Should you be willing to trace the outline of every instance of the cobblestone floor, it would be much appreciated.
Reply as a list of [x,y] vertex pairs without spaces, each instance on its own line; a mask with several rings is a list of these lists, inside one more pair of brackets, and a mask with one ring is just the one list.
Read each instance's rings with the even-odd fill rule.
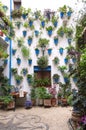
[[48,108],[38,107],[34,107],[30,109],[18,108],[14,111],[10,110],[11,111],[6,111],[0,110],[0,130],[69,130],[68,123],[68,121],[71,116],[72,108],[70,107],[54,107]]

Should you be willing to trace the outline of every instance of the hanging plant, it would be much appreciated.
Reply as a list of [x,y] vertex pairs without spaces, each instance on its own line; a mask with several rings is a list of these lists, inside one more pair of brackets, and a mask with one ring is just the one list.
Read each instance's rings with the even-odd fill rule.
[[30,57],[28,60],[28,63],[31,67],[32,63],[32,59]]
[[65,36],[64,35],[64,27],[61,26],[57,31],[57,34],[61,37]]
[[32,75],[31,74],[27,74],[27,80],[30,85],[32,82]]
[[15,60],[17,60],[17,64],[20,65],[21,63],[21,59],[19,57]]
[[66,35],[66,37],[72,37],[73,31],[74,30],[70,27],[64,27],[64,31]]
[[40,56],[42,57],[38,58],[37,62],[38,66],[42,69],[47,67],[48,65],[48,58],[45,56]]
[[23,79],[23,76],[16,74],[15,76],[16,84],[19,85],[20,85]]
[[67,6],[65,4],[64,6],[59,8],[60,16],[61,18],[65,17],[63,16],[66,15],[67,11]]
[[34,31],[36,37],[38,37],[39,33],[39,31],[37,30]]
[[49,36],[53,35],[52,34],[53,27],[51,26],[50,26],[46,28],[47,31]]
[[57,45],[58,43],[58,36],[55,36],[54,39],[54,44]]
[[62,73],[66,72],[64,71],[67,70],[67,67],[64,65],[60,66],[58,66],[58,68],[61,72]]
[[58,64],[59,62],[59,58],[57,57],[56,56],[53,60],[54,64]]
[[58,15],[56,18],[56,16],[52,16],[52,22],[55,28],[56,26],[57,28],[58,22],[58,17],[59,19]]
[[46,21],[44,16],[42,16],[44,15],[40,16],[41,26],[43,29],[45,26],[45,21]]
[[47,50],[49,55],[51,55],[52,51],[52,48],[50,48]]
[[18,37],[17,40],[18,43],[18,47],[21,47],[22,46],[24,42],[24,38],[22,37]]
[[28,22],[24,22],[23,26],[26,28],[28,28]]
[[11,70],[12,74],[16,75],[17,73],[17,68],[11,68]]
[[22,16],[22,12],[21,7],[20,9],[16,9],[11,12],[12,19],[13,18],[20,18]]
[[63,50],[62,46],[59,50],[59,52],[62,56],[63,52],[64,48]]
[[71,15],[73,12],[72,8],[70,7],[68,7],[67,16],[69,20],[71,16]]
[[12,49],[12,54],[15,55],[16,51],[16,49]]
[[54,83],[58,83],[59,81],[59,75],[58,74],[54,74],[53,77],[53,79]]
[[33,25],[33,19],[31,18],[29,18],[29,27],[32,27]]
[[27,18],[29,10],[28,10],[23,7],[21,7],[22,11],[22,18],[25,20]]
[[8,59],[4,59],[3,62],[4,60],[4,65],[5,67],[8,63]]
[[69,83],[70,79],[69,81],[69,75],[66,73],[63,74],[64,78],[64,82],[67,83]]
[[25,75],[24,76],[28,73],[28,69],[26,68],[22,68],[21,74]]
[[30,49],[25,46],[22,46],[21,52],[22,50],[22,55],[26,58],[28,58],[30,53],[29,50]]
[[28,36],[28,45],[30,46],[32,44],[33,36]]
[[19,30],[20,28],[22,23],[20,21],[16,21],[18,22],[15,22],[15,27],[16,25]]
[[40,50],[38,48],[35,48],[35,53],[38,57]]
[[35,18],[36,19],[38,19],[41,15],[41,10],[37,10],[34,12]]
[[26,37],[27,33],[27,31],[25,30],[23,31],[22,32],[24,37]]

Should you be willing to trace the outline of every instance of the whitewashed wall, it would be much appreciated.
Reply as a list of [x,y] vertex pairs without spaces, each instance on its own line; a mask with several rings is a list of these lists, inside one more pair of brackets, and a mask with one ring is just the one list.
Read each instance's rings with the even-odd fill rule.
[[[75,21],[77,17],[78,13],[78,9],[79,11],[82,5],[83,4],[79,3],[77,5],[77,0],[72,0],[74,1],[68,0],[37,0],[33,0],[27,1],[29,0],[21,0],[22,2],[22,6],[24,6],[26,8],[31,8],[32,10],[32,11],[36,9],[36,7],[38,11],[39,9],[43,11],[45,10],[43,9],[49,9],[57,11],[58,8],[61,7],[66,4],[68,6],[72,7],[72,8],[74,11],[71,18],[68,23],[68,25],[73,27],[74,29],[76,24],[76,22]],[[50,38],[47,34],[46,29],[39,30],[43,32],[42,33],[41,37],[42,37],[46,38],[50,40],[49,47],[52,47],[52,52],[51,56],[48,56],[49,58],[49,65],[51,65],[51,78],[52,80],[52,75],[57,72],[61,75],[61,74],[59,70],[58,72],[57,66],[54,65],[52,61],[55,56],[58,56],[60,60],[60,64],[58,65],[65,65],[64,60],[64,59],[66,56],[66,46],[68,46],[67,39],[65,36],[62,38],[59,37],[59,42],[57,46],[54,45],[53,38],[56,34],[56,32],[58,28],[62,25],[62,20],[63,19],[59,18],[57,29],[56,29],[53,32],[53,34]],[[12,56],[12,66],[13,68],[17,67],[20,75],[21,68],[22,69],[24,67],[28,68],[29,73],[32,74],[33,74],[34,70],[33,69],[34,65],[37,65],[36,60],[37,62],[37,56],[35,54],[34,48],[36,47],[39,38],[37,38],[34,36],[33,42],[31,46],[29,47],[30,49],[31,58],[33,59],[32,64],[33,65],[29,66],[27,61],[22,57],[21,51],[22,50],[18,49],[15,56]],[[22,27],[19,31],[16,27],[16,37],[18,37],[22,36],[22,30],[25,29],[22,25]],[[24,77],[23,81],[24,89],[28,90],[30,86],[28,86],[28,83],[26,81],[26,77]],[[27,40],[26,40],[28,36],[29,35],[35,32],[33,31],[35,30],[30,31],[27,28],[28,32],[27,37],[25,37],[24,41],[26,42],[24,43],[28,48]],[[18,56],[18,55],[22,58],[22,62],[20,66],[17,66],[16,59]],[[34,23],[36,30],[40,28],[40,21],[38,20],[37,19]],[[10,0],[1,0],[3,4],[7,5],[10,9]],[[9,76],[9,61],[8,64],[5,69],[4,74],[8,76]],[[17,39],[14,39],[12,44],[12,48],[17,48],[17,42],[15,40]],[[65,49],[63,55],[60,55],[59,52],[59,48],[62,47]],[[15,81],[13,75],[12,77],[12,84],[16,85],[15,84]],[[64,83],[63,77],[61,76],[60,77],[60,81]],[[71,81],[72,82],[72,86],[75,87],[75,84]],[[73,40],[72,45],[76,44],[75,43]],[[22,18],[20,19],[23,23],[24,22]],[[9,13],[9,9],[7,13],[8,15]],[[51,23],[48,23],[48,25],[51,25]],[[47,53],[47,49],[46,52],[47,56],[48,54]],[[41,54],[41,52],[39,56],[40,58]],[[9,49],[8,47],[8,51],[9,53]],[[53,86],[53,81],[52,84]],[[12,6],[13,8],[13,5]],[[58,14],[59,16],[59,13]]]

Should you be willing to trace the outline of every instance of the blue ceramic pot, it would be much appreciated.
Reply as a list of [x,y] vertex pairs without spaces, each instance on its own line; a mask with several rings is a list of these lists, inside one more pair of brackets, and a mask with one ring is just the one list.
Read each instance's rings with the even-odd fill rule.
[[52,49],[48,49],[48,54],[51,55],[52,51]]
[[72,13],[73,12],[68,11],[67,14],[68,18],[70,18]]
[[68,63],[68,59],[66,57],[64,60],[65,65],[66,64]]
[[8,42],[9,42],[10,39],[7,37],[5,37],[5,41]]
[[21,63],[21,59],[19,58],[17,58],[17,64],[20,65]]
[[69,79],[65,77],[64,76],[64,81],[65,83],[69,82]]
[[54,78],[53,81],[54,79],[54,83],[58,83],[59,82],[59,78]]
[[59,52],[62,56],[63,52],[63,48],[60,48],[59,51]]
[[39,54],[39,49],[35,49],[35,52],[38,57]]
[[16,51],[16,49],[12,49],[12,54],[15,55]]
[[32,27],[33,23],[34,22],[30,20],[29,22],[29,26]]
[[51,36],[52,34],[52,30],[48,30],[48,35]]
[[35,36],[38,37],[39,33],[39,31],[35,30]]
[[32,43],[32,39],[28,39],[28,45],[31,45]]
[[27,14],[22,14],[22,18],[25,20],[27,18]]
[[58,23],[57,21],[53,23],[54,27],[57,27]]
[[58,43],[58,38],[54,38],[54,44],[57,45]]
[[27,31],[23,31],[23,36],[26,37],[27,33]]
[[41,25],[44,29],[45,25],[45,21],[41,21]]
[[72,40],[71,38],[68,38],[68,43],[71,44]]
[[64,13],[62,12],[60,12],[60,17],[63,18],[64,17]]
[[32,59],[29,59],[28,62],[29,65],[33,64],[32,63]]
[[19,85],[20,85],[21,81],[20,80],[16,80],[16,84]]
[[4,59],[4,65],[7,65],[8,63],[8,59]]

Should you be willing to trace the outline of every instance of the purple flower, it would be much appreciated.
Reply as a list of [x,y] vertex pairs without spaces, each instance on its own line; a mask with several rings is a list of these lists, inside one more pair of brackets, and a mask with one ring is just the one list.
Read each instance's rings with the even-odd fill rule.
[[85,114],[82,118],[81,116],[81,122],[84,124],[82,125],[86,125],[86,116]]

